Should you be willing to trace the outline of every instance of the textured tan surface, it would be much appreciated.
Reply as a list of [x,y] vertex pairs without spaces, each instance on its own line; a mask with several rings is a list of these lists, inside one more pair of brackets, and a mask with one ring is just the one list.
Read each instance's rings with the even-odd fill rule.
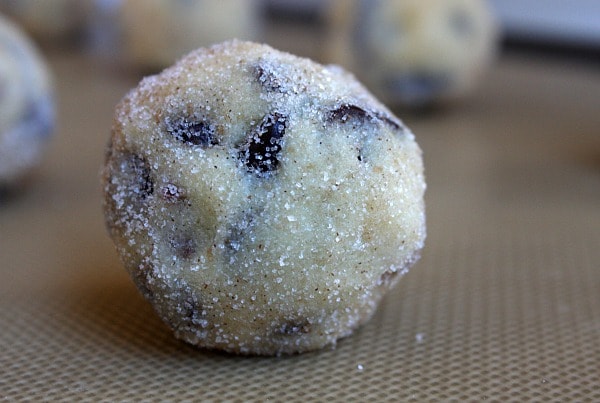
[[54,53],[50,61],[58,78],[61,120],[58,136],[35,182],[20,196],[1,202],[0,211],[0,401],[68,400],[73,401],[193,400],[286,401],[326,400],[503,401],[600,401],[600,74],[590,66],[506,56],[473,99],[458,107],[436,114],[404,117],[424,150],[429,187],[427,192],[429,236],[422,260],[398,285],[369,324],[332,350],[284,358],[244,358],[200,351],[175,340],[133,286],[122,267],[103,226],[98,175],[115,103],[137,80],[96,68],[77,57]]

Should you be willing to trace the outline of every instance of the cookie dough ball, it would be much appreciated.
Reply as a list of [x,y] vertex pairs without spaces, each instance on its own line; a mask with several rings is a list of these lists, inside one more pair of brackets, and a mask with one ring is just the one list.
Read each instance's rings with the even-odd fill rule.
[[33,167],[38,164],[54,126],[54,103],[48,70],[32,44],[16,26],[0,16],[0,188],[8,188],[15,184]]
[[328,60],[340,64],[356,73],[375,94],[388,103],[400,106],[419,107],[456,99],[469,93],[493,60],[497,45],[497,29],[490,10],[484,0],[414,0],[392,1],[368,0],[335,0],[331,12],[331,39],[328,48]]
[[379,301],[416,260],[425,238],[423,193],[425,189],[421,152],[408,128],[348,74],[256,43],[234,41],[195,51],[157,76],[147,77],[118,104],[103,176],[105,220],[122,260],[138,286],[178,338],[198,346],[238,353],[269,355],[301,352],[322,348],[347,335],[372,315]]
[[256,0],[147,0],[143,1],[131,0],[93,0],[100,12],[91,14],[105,15],[109,13],[114,17],[109,21],[105,18],[103,27],[96,26],[93,37],[109,50],[120,48],[120,57],[125,64],[141,70],[154,70],[161,69],[171,64],[191,50],[229,39],[255,39],[258,31],[258,22]]

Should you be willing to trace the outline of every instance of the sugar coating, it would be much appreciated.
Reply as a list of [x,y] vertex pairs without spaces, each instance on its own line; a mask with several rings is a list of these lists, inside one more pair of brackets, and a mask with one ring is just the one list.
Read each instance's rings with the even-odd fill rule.
[[333,0],[329,17],[331,31],[325,59],[343,66],[356,73],[375,94],[389,104],[417,107],[446,102],[465,96],[473,89],[493,60],[498,45],[498,31],[490,9],[484,0],[413,0],[393,1],[371,0]]
[[0,188],[13,186],[33,167],[38,164],[54,127],[54,102],[49,73],[43,60],[27,37],[17,26],[0,16]]
[[202,347],[244,354],[275,355],[308,351],[332,345],[369,319],[381,298],[415,262],[425,239],[424,182],[421,152],[411,132],[348,73],[254,43],[233,41],[194,51],[158,75],[147,77],[118,104],[103,176],[106,223],[120,255],[137,286],[179,338]]

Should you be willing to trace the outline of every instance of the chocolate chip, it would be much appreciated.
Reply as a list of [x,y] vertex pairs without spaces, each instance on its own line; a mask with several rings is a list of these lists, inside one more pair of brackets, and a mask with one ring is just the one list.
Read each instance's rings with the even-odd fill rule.
[[332,122],[337,121],[342,123],[363,124],[367,122],[367,120],[373,119],[373,114],[360,107],[356,105],[345,103],[347,104],[343,104],[329,112],[328,121]]
[[259,126],[251,132],[240,152],[240,157],[249,171],[259,175],[277,170],[279,162],[279,154],[282,148],[281,144],[283,136],[285,132],[287,123],[287,118],[278,112],[274,112],[265,116]]
[[149,164],[142,156],[126,151],[122,151],[111,147],[107,152],[107,163],[105,193],[105,200],[107,207],[107,224],[111,231],[122,231],[128,228],[138,230],[142,228],[132,223],[141,221],[147,212],[148,202],[154,192],[154,182]]
[[177,319],[171,318],[170,325],[178,331],[189,332],[197,332],[201,328],[206,328],[209,324],[207,318],[206,312],[199,298],[190,290],[185,290],[184,293],[187,294],[182,301],[176,305],[174,314]]
[[260,85],[268,92],[278,92],[282,93],[286,92],[283,86],[282,80],[270,69],[265,65],[259,64],[254,67],[254,73],[257,80]]
[[165,121],[166,130],[170,134],[177,140],[191,145],[195,145],[203,147],[209,147],[218,144],[218,140],[216,137],[216,127],[204,120],[197,120],[185,118],[178,118],[173,121],[168,118]]
[[154,182],[151,176],[151,171],[149,165],[146,160],[139,156],[132,153],[127,160],[128,173],[132,176],[131,180],[131,192],[135,194],[139,198],[143,200],[153,194],[154,190]]
[[183,312],[184,316],[187,320],[193,321],[198,319],[202,317],[201,311],[202,313],[201,305],[197,299],[193,296],[187,296],[184,301],[182,305],[185,312]]
[[277,334],[290,336],[295,335],[308,334],[311,330],[311,324],[307,319],[302,321],[287,321],[285,322],[275,329],[275,333]]
[[345,103],[328,112],[327,122],[339,122],[344,124],[349,123],[355,128],[360,125],[366,124],[370,122],[376,122],[380,121],[390,126],[395,130],[403,130],[401,123],[391,116],[384,112],[378,111],[370,111],[357,105]]
[[176,255],[184,259],[189,259],[196,251],[196,247],[197,247],[196,243],[194,239],[190,237],[179,236],[175,236],[170,239],[170,243],[171,247],[175,250]]
[[391,126],[392,129],[397,130],[404,132],[404,126],[396,119],[386,114],[382,113],[378,112],[380,113],[375,113],[375,116],[386,124],[390,126]]

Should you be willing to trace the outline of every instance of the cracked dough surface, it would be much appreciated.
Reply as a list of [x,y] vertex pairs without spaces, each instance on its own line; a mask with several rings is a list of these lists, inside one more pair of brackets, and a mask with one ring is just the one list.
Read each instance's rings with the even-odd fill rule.
[[233,41],[195,51],[158,75],[146,78],[118,104],[103,175],[105,217],[109,232],[128,271],[143,294],[179,338],[198,346],[244,354],[274,355],[309,351],[332,345],[369,319],[381,298],[414,263],[425,239],[424,182],[421,152],[409,129],[350,75],[337,67],[327,67],[256,43]]

